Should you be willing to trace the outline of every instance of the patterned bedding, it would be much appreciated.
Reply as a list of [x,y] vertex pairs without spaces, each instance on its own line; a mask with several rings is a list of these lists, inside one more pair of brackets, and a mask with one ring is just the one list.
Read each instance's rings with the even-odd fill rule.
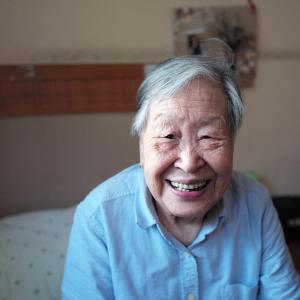
[[36,299],[51,300],[60,300],[60,288],[68,239],[74,212],[74,207],[64,209],[48,210],[26,213],[5,217],[0,219],[0,300],[32,300]]

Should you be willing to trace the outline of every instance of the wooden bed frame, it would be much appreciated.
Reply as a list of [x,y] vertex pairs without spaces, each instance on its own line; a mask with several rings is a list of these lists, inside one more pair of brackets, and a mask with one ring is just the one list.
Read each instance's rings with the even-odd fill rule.
[[123,112],[134,111],[136,107],[135,101],[136,91],[144,77],[142,64],[81,64],[79,65],[33,65],[11,66],[0,66],[0,117],[20,116],[24,116],[48,114],[62,114],[96,112]]

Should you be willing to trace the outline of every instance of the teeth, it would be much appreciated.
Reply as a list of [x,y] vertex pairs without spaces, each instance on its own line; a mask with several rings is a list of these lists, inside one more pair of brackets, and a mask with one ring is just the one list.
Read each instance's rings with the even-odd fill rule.
[[187,184],[171,181],[171,185],[182,191],[187,191],[197,189],[203,187],[206,183],[208,181],[204,180],[202,181],[197,183],[191,184]]

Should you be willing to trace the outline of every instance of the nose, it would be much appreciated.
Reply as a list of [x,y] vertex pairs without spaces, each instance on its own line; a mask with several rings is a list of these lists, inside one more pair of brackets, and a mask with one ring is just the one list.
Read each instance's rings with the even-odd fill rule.
[[199,169],[203,167],[206,163],[201,154],[199,150],[196,146],[187,146],[183,149],[179,150],[178,157],[178,158],[175,163],[174,166],[181,169],[186,173],[192,174],[196,172]]

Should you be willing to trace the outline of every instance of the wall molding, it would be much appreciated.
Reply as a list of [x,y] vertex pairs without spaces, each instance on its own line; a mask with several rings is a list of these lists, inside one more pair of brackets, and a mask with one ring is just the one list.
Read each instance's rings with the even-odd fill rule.
[[134,111],[136,107],[135,99],[137,89],[144,77],[143,64],[74,64],[72,65],[31,65],[9,66],[0,66],[0,117],[21,116],[78,113],[97,112],[125,112]]

